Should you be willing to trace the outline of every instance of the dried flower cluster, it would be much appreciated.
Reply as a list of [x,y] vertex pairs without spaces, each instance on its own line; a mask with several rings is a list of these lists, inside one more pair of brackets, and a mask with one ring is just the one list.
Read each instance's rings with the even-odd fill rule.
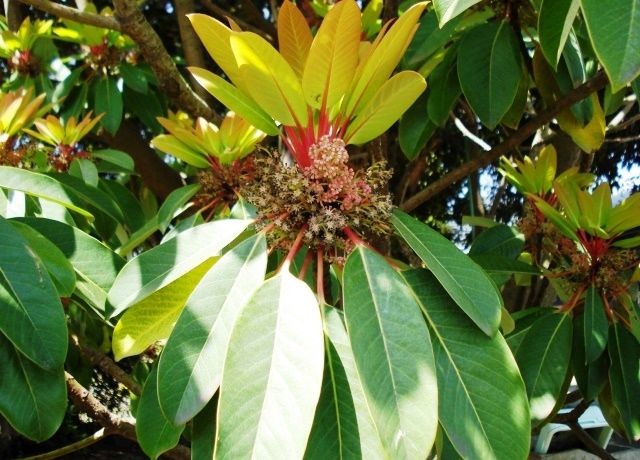
[[355,172],[348,164],[348,154],[342,139],[324,136],[308,150],[311,163],[308,167],[301,167],[296,164],[286,165],[277,154],[271,153],[256,159],[256,176],[261,180],[248,184],[243,190],[243,196],[258,208],[261,227],[273,226],[269,234],[270,242],[273,247],[288,248],[302,231],[302,241],[313,249],[322,248],[326,259],[339,261],[353,249],[353,243],[345,232],[345,228],[357,233],[381,235],[390,233],[391,229],[388,223],[392,209],[390,196],[382,191],[391,174],[384,162],[376,163],[365,171]]

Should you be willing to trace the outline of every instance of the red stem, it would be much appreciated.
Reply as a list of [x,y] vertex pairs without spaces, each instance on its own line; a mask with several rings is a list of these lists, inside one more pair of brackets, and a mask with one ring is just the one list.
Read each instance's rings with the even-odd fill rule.
[[316,278],[316,286],[318,298],[321,304],[326,304],[324,289],[324,259],[323,261],[324,253],[323,248],[319,248],[317,251]]
[[309,249],[306,254],[304,259],[303,262],[302,266],[298,275],[298,278],[302,280],[305,276],[313,257],[313,251]]
[[306,224],[301,227],[298,233],[280,269],[284,268],[288,271],[291,262],[301,247],[303,238],[305,233],[307,229],[307,225]]

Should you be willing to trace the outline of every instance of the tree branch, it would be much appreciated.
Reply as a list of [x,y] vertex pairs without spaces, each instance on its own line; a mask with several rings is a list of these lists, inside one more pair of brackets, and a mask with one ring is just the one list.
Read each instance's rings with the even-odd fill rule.
[[120,31],[120,25],[114,17],[95,14],[81,11],[78,9],[60,4],[47,0],[19,0],[23,3],[34,7],[42,11],[53,15],[57,17],[74,21],[80,23],[108,29]]
[[[85,413],[102,426],[109,432],[120,435],[133,441],[137,442],[137,438],[134,425],[118,417],[112,413],[93,396],[90,392],[77,382],[73,376],[65,371],[65,376],[69,398],[77,409]],[[168,458],[179,460],[186,460],[190,458],[190,449],[180,445],[164,454]]]
[[[194,4],[193,0],[174,0],[175,7],[182,47],[187,65],[196,67],[205,68],[206,64],[203,52],[203,48],[190,22],[186,15],[194,12]],[[197,94],[204,100],[208,97],[208,93],[202,86],[198,84],[192,74],[190,80],[192,86]]]
[[114,0],[115,16],[120,24],[122,32],[127,34],[137,43],[144,58],[153,71],[163,92],[179,107],[194,117],[201,116],[209,120],[214,120],[216,116],[214,111],[190,88],[178,70],[173,60],[165,48],[159,36],[148,22],[133,0]]
[[542,111],[534,118],[521,127],[504,141],[487,152],[453,170],[413,196],[403,203],[400,208],[405,211],[411,211],[443,191],[450,186],[482,168],[487,166],[512,150],[532,135],[542,126],[548,123],[561,112],[592,93],[605,87],[608,81],[604,72],[600,71],[595,76],[560,99],[552,106]]

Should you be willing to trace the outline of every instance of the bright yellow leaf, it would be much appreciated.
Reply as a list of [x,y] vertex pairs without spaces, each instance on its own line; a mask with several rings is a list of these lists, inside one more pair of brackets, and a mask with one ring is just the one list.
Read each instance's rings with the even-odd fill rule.
[[299,77],[303,77],[302,76],[309,51],[313,38],[309,27],[303,15],[297,7],[295,7],[291,1],[285,0],[280,8],[278,16],[278,36],[279,50],[282,55]]

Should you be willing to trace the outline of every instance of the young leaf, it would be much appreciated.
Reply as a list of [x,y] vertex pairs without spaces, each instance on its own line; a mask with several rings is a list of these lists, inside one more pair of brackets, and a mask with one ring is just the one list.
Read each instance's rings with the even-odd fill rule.
[[219,403],[217,441],[215,456],[219,459],[258,458],[302,458],[312,424],[315,409],[320,392],[324,359],[321,319],[316,298],[307,285],[286,271],[268,280],[258,288],[240,314],[232,331],[223,373]]
[[187,230],[166,242],[144,253],[129,261],[120,272],[109,292],[109,301],[114,307],[111,317],[116,316],[131,305],[140,301],[151,294],[187,273],[208,259],[219,255],[220,251],[244,231],[252,221],[229,219],[210,222]]
[[478,326],[485,334],[492,336],[498,331],[501,315],[502,299],[495,286],[484,271],[474,262],[444,237],[431,228],[402,212],[396,211],[392,218],[392,222],[397,232],[412,248],[438,280],[453,299]]
[[538,20],[538,29],[540,44],[542,50],[548,62],[555,68],[559,60],[580,5],[580,0],[543,0],[540,9]]
[[219,386],[231,329],[239,313],[251,294],[263,281],[267,263],[265,238],[260,234],[246,240],[226,253],[204,277],[190,296],[160,358],[158,375],[159,395],[161,407],[166,416],[177,424],[185,423],[199,412],[211,398]]
[[636,0],[613,0],[605,2],[598,0],[581,0],[581,7],[594,49],[610,80],[613,92],[616,92],[635,79],[640,73],[640,62],[637,52],[640,47],[640,7]]
[[525,388],[512,355],[501,333],[489,338],[475,327],[471,321],[455,304],[434,278],[425,270],[416,270],[401,273],[416,297],[429,326],[435,358],[439,395],[439,420],[448,437],[463,458],[513,460],[527,458],[530,442],[529,408]]
[[343,279],[343,299],[346,323],[355,361],[362,383],[366,399],[386,453],[391,458],[426,459],[434,441],[437,424],[437,399],[438,387],[436,383],[434,359],[428,330],[415,299],[402,278],[386,261],[383,257],[366,248],[358,248],[349,257],[345,265]]
[[28,438],[38,442],[42,442],[51,437],[59,428],[65,415],[67,402],[64,373],[62,366],[50,371],[44,370],[37,366],[23,355],[0,332],[0,361],[2,365],[2,373],[0,379],[0,413],[11,425],[15,430]]
[[313,38],[308,24],[304,16],[298,8],[290,0],[284,0],[278,14],[278,37],[279,51],[297,75],[302,78],[305,66]]
[[302,80],[302,86],[307,104],[317,109],[333,107],[342,97],[351,83],[358,60],[358,52],[360,41],[360,11],[355,0],[342,0],[331,9],[323,21],[310,48]]
[[487,23],[476,27],[465,34],[460,43],[458,53],[457,67],[462,91],[474,111],[486,126],[493,129],[508,111],[514,101],[522,74],[522,60],[518,44],[518,40],[509,22],[500,21]]
[[169,154],[197,168],[207,168],[210,166],[205,156],[200,154],[182,142],[174,136],[164,134],[152,138],[151,146],[158,150]]
[[583,332],[584,336],[585,364],[593,363],[602,353],[605,349],[607,344],[609,324],[605,314],[603,302],[597,289],[592,285],[587,291],[585,295],[583,320],[584,320]]
[[67,350],[67,332],[65,316],[57,291],[43,264],[17,230],[3,218],[0,217],[0,234],[2,238],[0,245],[0,303],[2,310],[0,317],[0,330],[19,351],[44,370],[55,370],[63,365]]

